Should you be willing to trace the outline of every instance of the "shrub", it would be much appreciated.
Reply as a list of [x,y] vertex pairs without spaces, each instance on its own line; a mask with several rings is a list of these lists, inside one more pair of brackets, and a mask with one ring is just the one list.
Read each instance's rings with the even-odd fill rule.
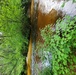
[[[62,20],[58,20],[55,26],[55,29],[53,29],[49,26],[51,25],[46,26],[45,28],[41,30],[41,35],[44,41],[44,45],[42,46],[42,50],[47,52],[48,50],[52,55],[52,60],[50,60],[50,63],[52,63],[52,67],[51,71],[52,70],[50,74],[49,75],[51,75],[52,72],[53,74],[54,75],[75,75],[76,73],[76,72],[74,72],[75,67],[76,69],[76,16],[72,18],[72,17],[66,15]],[[44,56],[39,56],[42,57]],[[45,75],[47,75],[46,73]]]
[[[23,72],[23,67],[25,64],[25,56],[23,56],[22,50],[23,52],[27,50],[27,46],[28,42],[27,36],[23,35],[22,31],[23,29],[22,19],[23,17],[23,12],[22,12],[23,10],[21,6],[21,0],[0,0],[0,33],[2,33],[2,35],[0,35],[0,75],[21,75],[22,70]],[[26,20],[26,17],[25,18]]]

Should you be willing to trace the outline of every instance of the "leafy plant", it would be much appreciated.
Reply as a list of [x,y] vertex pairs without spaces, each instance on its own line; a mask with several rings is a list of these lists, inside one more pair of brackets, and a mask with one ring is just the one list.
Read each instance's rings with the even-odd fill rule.
[[[44,41],[44,45],[42,46],[42,50],[47,52],[48,50],[52,55],[52,60],[50,60],[50,63],[52,63],[52,71],[47,75],[51,75],[52,72],[53,74],[54,75],[69,75],[67,74],[71,75],[75,75],[76,73],[75,71],[74,73],[74,69],[76,69],[76,15],[75,17],[71,17],[66,15],[62,20],[58,20],[55,26],[55,28],[51,28],[50,25],[46,26],[45,28],[41,30],[41,35]],[[39,56],[42,57],[44,56]],[[48,74],[43,74],[46,75]]]
[[[26,58],[23,53],[26,52],[27,52],[28,39],[28,35],[25,36],[23,32],[24,28],[23,30],[24,24],[22,23],[23,21],[22,22],[23,18],[23,8],[21,7],[22,3],[21,5],[21,0],[0,0],[0,33],[2,33],[2,35],[0,37],[0,75],[21,75],[21,72],[24,71],[23,67],[25,64],[25,58]],[[25,19],[26,21],[26,16]]]

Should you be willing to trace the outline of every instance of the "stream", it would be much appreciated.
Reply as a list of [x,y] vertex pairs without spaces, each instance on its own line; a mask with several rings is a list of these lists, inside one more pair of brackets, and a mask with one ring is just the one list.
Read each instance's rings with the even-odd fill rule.
[[[27,57],[27,75],[38,75],[38,74],[35,67],[35,63],[37,63],[39,69],[42,70],[41,67],[45,68],[45,67],[49,66],[48,56],[49,54],[51,59],[52,57],[49,53],[49,52],[46,53],[45,51],[44,54],[46,56],[47,60],[43,61],[45,62],[43,66],[42,63],[43,62],[41,62],[39,57],[35,55],[37,54],[36,49],[36,45],[39,40],[43,45],[43,41],[44,42],[40,34],[40,29],[44,28],[46,25],[51,24],[51,26],[54,30],[55,26],[54,25],[59,17],[60,18],[61,18],[65,16],[66,15],[71,15],[69,16],[74,17],[76,15],[76,11],[75,6],[76,8],[76,3],[72,3],[72,1],[70,0],[69,1],[63,0],[32,0],[31,3],[31,19],[32,27],[31,31],[30,40],[32,42],[29,42],[29,45]],[[64,4],[64,7],[61,6]]]

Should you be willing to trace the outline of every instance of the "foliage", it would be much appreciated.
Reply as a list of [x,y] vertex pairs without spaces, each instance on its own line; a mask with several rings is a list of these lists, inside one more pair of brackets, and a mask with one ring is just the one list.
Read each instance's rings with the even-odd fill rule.
[[76,0],[73,0],[73,2],[76,2]]
[[39,75],[48,75],[46,74],[51,75],[52,75],[50,71],[50,68],[49,67],[45,67],[47,68],[43,68],[45,69],[41,71]]
[[[0,75],[20,75],[23,70],[23,66],[25,63],[25,55],[24,57],[22,52],[23,50],[26,51],[27,47],[26,47],[28,43],[27,36],[24,36],[22,32],[23,28],[24,27],[22,23],[23,21],[22,22],[23,18],[22,20],[23,14],[22,10],[23,12],[23,10],[21,6],[21,0],[0,0],[0,33],[2,33],[2,35],[0,35]],[[26,20],[26,17],[25,18]]]
[[[50,63],[52,63],[52,70],[50,74],[47,75],[51,75],[52,72],[53,74],[54,75],[75,75],[76,73],[76,72],[74,72],[75,67],[76,69],[76,15],[75,17],[65,16],[62,20],[58,20],[56,25],[55,28],[51,28],[50,25],[46,26],[45,28],[41,30],[41,35],[44,41],[44,45],[42,46],[42,50],[47,51],[45,52],[49,51],[52,55],[52,60],[50,60]],[[43,74],[46,75],[48,74]],[[41,57],[43,57],[42,55]]]

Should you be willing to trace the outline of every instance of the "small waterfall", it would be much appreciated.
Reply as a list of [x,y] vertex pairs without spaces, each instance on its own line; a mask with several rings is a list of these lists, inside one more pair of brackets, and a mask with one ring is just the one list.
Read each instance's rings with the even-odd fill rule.
[[36,74],[35,71],[35,56],[36,44],[36,40],[37,28],[37,17],[36,19],[37,15],[37,10],[38,4],[38,0],[34,0],[34,4],[33,11],[34,11],[32,17],[33,21],[32,19],[32,30],[31,28],[32,36],[32,55],[31,59],[32,59],[31,67],[31,71],[32,71],[31,75],[35,75]]
[[[32,16],[31,20],[32,18],[32,51],[31,62],[32,60],[31,64],[31,68],[32,74],[30,75],[37,75],[36,72],[35,68],[35,64],[36,60],[35,61],[36,57],[35,59],[36,55],[36,52],[35,54],[36,50],[36,44],[40,39],[40,42],[44,43],[43,42],[40,34],[40,30],[38,29],[43,28],[48,24],[52,24],[52,26],[61,15],[62,17],[67,14],[68,15],[72,16],[72,17],[76,15],[76,3],[73,3],[72,0],[66,1],[68,0],[31,0],[34,1],[33,5],[31,12],[32,10],[31,14],[32,14],[31,18]],[[46,67],[50,65],[49,62],[49,57],[47,56],[49,53],[44,52],[44,54],[47,59],[42,62],[43,63],[38,62],[39,67]],[[64,7],[63,5],[64,3]]]
[[[39,0],[39,8],[41,10],[42,13],[46,13],[47,14],[53,9],[57,10],[58,12],[59,10],[63,12],[63,14],[67,14],[69,15],[72,16],[72,17],[76,15],[76,3],[73,3],[73,1],[71,0],[68,1],[67,0],[46,0],[44,1],[44,0]],[[64,6],[63,5],[64,5]],[[63,7],[62,7],[63,6]]]

